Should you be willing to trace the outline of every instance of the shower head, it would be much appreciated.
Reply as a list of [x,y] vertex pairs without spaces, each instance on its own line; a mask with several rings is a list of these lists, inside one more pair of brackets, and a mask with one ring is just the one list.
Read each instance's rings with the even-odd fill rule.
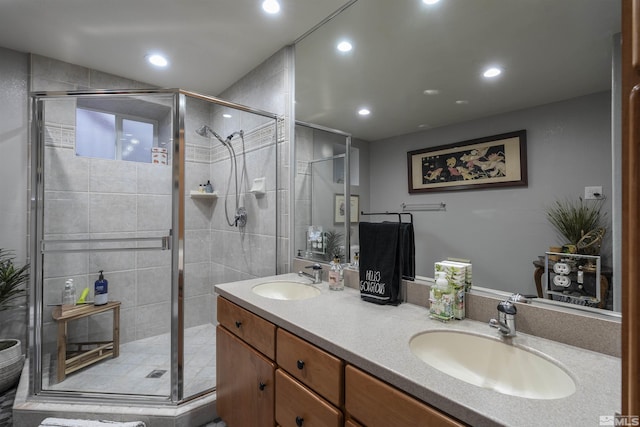
[[218,134],[214,131],[208,126],[204,125],[194,131],[199,135],[205,137],[210,137],[208,136],[212,135],[217,139],[224,145],[226,146],[227,145],[227,141],[226,141]]

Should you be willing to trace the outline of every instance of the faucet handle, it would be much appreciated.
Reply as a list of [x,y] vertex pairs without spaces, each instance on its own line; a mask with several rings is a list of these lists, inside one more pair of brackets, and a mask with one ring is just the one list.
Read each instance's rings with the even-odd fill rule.
[[312,264],[314,265],[309,265],[304,268],[310,268],[314,270],[322,270],[322,266],[320,264],[316,263]]
[[509,300],[504,300],[506,301],[502,301],[498,304],[497,309],[499,312],[504,313],[510,315],[515,315],[517,312],[516,306]]
[[531,303],[531,299],[526,296],[519,293],[515,293],[509,297],[508,301],[514,302],[527,303]]

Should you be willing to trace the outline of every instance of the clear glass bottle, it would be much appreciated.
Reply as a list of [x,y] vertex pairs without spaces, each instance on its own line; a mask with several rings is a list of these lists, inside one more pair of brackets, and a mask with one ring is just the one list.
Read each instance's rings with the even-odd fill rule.
[[63,310],[71,308],[76,305],[76,291],[75,286],[72,279],[68,279],[65,284],[65,286],[62,292],[62,308]]
[[338,291],[344,289],[344,271],[342,266],[340,262],[340,257],[336,254],[333,260],[330,265],[329,278],[329,289]]
[[359,252],[355,252],[354,255],[351,265],[351,267],[355,269],[359,269]]

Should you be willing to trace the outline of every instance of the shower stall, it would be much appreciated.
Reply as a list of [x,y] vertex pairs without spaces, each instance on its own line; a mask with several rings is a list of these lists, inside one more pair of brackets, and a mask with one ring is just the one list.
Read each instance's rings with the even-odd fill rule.
[[[32,256],[32,286],[30,294],[29,395],[44,399],[172,405],[180,405],[215,391],[215,284],[277,274],[278,222],[277,172],[283,120],[274,114],[191,92],[168,90],[40,92],[31,95],[32,120],[30,237]],[[108,282],[108,305],[94,306],[94,284],[101,271]],[[85,299],[73,307],[61,306],[63,288],[72,279],[78,299]],[[260,191],[251,191],[255,182],[261,183]]]

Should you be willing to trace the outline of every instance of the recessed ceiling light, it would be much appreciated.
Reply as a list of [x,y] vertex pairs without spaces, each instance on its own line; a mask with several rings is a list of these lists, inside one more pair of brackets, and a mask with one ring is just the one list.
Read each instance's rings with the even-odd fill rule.
[[350,42],[346,41],[342,41],[337,45],[337,49],[342,52],[348,52],[352,50],[352,45]]
[[233,116],[230,114],[226,113],[222,115],[224,118],[230,118]]
[[358,112],[358,114],[362,116],[366,116],[370,114],[370,110],[366,108],[361,108]]
[[435,4],[439,2],[439,0],[422,0],[424,4],[431,5]]
[[491,67],[484,71],[483,76],[487,78],[492,78],[497,76],[501,74],[502,70],[499,68],[495,67]]
[[428,90],[424,90],[423,93],[425,95],[437,95],[441,92],[439,90],[435,89],[426,89]]
[[464,105],[469,104],[469,101],[467,100],[456,100],[455,103],[459,105]]
[[146,57],[148,62],[153,65],[157,67],[166,67],[168,64],[168,60],[163,55],[159,54],[151,54]]
[[266,0],[262,2],[262,7],[264,11],[270,14],[275,14],[279,12],[280,10],[280,5],[278,1],[276,0]]

